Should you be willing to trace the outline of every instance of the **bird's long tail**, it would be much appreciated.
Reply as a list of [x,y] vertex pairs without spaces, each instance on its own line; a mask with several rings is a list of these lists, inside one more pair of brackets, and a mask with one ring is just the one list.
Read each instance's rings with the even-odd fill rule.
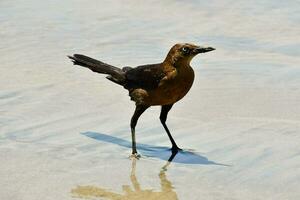
[[78,54],[74,54],[73,56],[68,56],[72,61],[74,65],[79,65],[88,68],[93,71],[99,73],[104,74],[108,74],[107,78],[112,81],[118,84],[123,85],[123,84],[125,80],[125,72],[121,69],[117,67],[107,64],[95,59],[91,58],[87,56]]

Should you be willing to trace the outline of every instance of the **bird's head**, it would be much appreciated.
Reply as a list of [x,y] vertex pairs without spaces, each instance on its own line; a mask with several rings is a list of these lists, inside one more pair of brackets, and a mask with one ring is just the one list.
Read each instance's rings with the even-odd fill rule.
[[175,66],[178,65],[189,65],[193,57],[200,53],[204,53],[215,50],[214,48],[210,47],[198,46],[193,44],[185,43],[177,43],[179,44],[175,44],[170,50],[164,62],[168,62]]

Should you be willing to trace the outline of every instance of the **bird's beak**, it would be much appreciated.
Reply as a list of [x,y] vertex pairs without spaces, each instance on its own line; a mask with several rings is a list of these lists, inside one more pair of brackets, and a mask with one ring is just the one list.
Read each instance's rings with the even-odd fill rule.
[[211,47],[199,47],[201,46],[198,47],[193,50],[195,54],[202,53],[204,53],[215,50],[215,48]]

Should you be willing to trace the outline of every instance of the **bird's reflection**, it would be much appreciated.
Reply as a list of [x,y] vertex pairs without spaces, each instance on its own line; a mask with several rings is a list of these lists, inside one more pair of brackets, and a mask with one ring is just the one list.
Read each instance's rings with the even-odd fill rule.
[[178,152],[172,152],[171,156],[167,162],[162,168],[159,174],[160,184],[161,186],[160,191],[155,191],[152,189],[142,189],[139,183],[135,173],[136,169],[136,159],[132,157],[132,167],[130,177],[131,183],[133,187],[132,189],[129,185],[122,185],[123,194],[117,193],[100,187],[92,186],[78,186],[70,191],[74,197],[86,199],[95,198],[113,200],[141,200],[139,199],[148,200],[152,200],[156,199],[165,200],[176,200],[178,199],[171,182],[167,179],[166,174],[167,168],[170,164]]

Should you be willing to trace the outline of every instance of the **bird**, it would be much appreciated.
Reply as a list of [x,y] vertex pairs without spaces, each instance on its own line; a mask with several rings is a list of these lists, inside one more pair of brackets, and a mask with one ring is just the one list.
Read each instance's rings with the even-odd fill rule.
[[75,54],[72,56],[67,56],[72,60],[73,64],[88,68],[94,72],[107,75],[107,79],[119,85],[128,90],[131,100],[135,102],[135,111],[131,118],[130,122],[132,146],[132,156],[137,157],[141,156],[137,153],[135,128],[139,118],[150,106],[161,106],[160,120],[167,134],[172,145],[171,149],[173,153],[181,150],[176,143],[170,132],[169,128],[166,124],[167,117],[174,104],[183,98],[188,92],[192,86],[194,81],[194,71],[190,64],[191,60],[197,55],[215,50],[213,47],[201,46],[189,43],[177,43],[170,49],[162,63],[141,65],[136,67],[129,67],[127,66],[120,68],[81,54]]

